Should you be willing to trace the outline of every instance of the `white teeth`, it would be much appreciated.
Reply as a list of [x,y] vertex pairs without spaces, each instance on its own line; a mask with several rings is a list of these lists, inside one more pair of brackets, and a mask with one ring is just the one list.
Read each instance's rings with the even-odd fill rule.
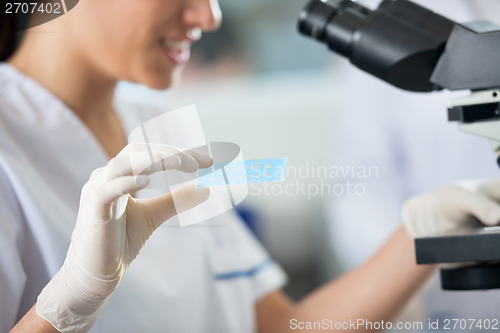
[[193,28],[187,32],[187,36],[189,36],[191,40],[192,40],[196,41],[200,39],[202,35],[202,30],[199,28]]
[[190,44],[189,41],[178,41],[168,40],[164,40],[163,42],[163,46],[168,49],[175,51],[181,52],[187,48],[188,48]]

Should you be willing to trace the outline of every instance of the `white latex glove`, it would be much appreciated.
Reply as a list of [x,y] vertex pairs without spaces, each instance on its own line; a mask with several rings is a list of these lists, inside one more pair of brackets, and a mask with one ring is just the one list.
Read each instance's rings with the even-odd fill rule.
[[[123,277],[130,264],[138,254],[151,234],[165,221],[176,214],[194,207],[207,200],[210,195],[210,188],[199,188],[189,185],[155,198],[141,200],[135,199],[129,195],[148,185],[149,180],[147,176],[159,171],[175,169],[186,172],[193,172],[200,168],[207,168],[214,162],[209,155],[190,151],[182,152],[173,146],[161,145],[130,144],[126,147],[104,167],[94,171],[82,190],[78,215],[70,246],[64,264],[60,270],[42,291],[38,298],[36,309],[38,315],[48,321],[61,332],[87,332],[97,319],[105,303]],[[172,198],[174,194],[176,207]]]
[[404,203],[402,213],[403,222],[409,234],[415,238],[435,235],[445,233],[464,226],[473,225],[478,223],[478,221],[488,226],[495,226],[500,224],[500,181],[481,183],[471,181],[467,181],[443,188],[434,192],[413,197],[409,199]]

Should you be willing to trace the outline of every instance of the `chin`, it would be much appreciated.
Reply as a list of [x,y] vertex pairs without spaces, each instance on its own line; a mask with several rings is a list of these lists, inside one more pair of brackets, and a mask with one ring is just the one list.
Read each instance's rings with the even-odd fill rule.
[[155,72],[148,75],[146,79],[138,82],[152,89],[159,90],[164,90],[169,88],[173,85],[179,81],[183,68],[179,67],[168,73],[161,73]]

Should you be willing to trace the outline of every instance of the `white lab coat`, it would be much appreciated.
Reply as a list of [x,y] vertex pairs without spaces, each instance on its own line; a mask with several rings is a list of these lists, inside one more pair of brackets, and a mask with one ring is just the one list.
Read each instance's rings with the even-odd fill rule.
[[[40,291],[62,265],[77,215],[80,190],[94,169],[105,165],[109,159],[90,132],[70,110],[47,90],[9,65],[0,64],[0,320],[0,332],[7,332],[35,302]],[[125,278],[111,298],[91,332],[157,332],[190,333],[255,332],[254,308],[256,301],[284,285],[286,277],[283,272],[271,259],[233,212],[228,212],[212,220],[191,227],[180,228],[170,222],[157,230],[130,268]],[[128,131],[156,114],[141,114],[136,107],[120,114]]]
[[[373,177],[364,179],[348,179],[354,184],[362,184],[366,190],[365,195],[332,197],[325,208],[330,221],[330,235],[331,243],[341,266],[340,271],[348,271],[369,259],[400,225],[402,203],[410,196],[431,191],[461,179],[485,179],[500,178],[500,170],[496,164],[496,157],[486,139],[459,132],[455,123],[447,122],[447,108],[451,100],[464,92],[455,93],[443,92],[428,94],[410,93],[399,90],[343,62],[334,73],[339,78],[337,87],[332,87],[338,96],[339,122],[335,137],[336,147],[332,151],[332,162],[337,165],[376,166],[378,174],[373,173]],[[407,318],[425,320],[438,318],[459,319],[498,318],[499,291],[479,292],[445,292],[440,289],[436,275],[417,298]],[[474,1],[442,0],[444,1],[421,0],[415,1],[461,21],[473,19]]]

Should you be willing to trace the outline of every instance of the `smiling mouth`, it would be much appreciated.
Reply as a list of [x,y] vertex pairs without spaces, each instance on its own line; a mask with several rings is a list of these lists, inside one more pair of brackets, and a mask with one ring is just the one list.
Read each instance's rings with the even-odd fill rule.
[[160,41],[160,45],[166,57],[170,60],[177,64],[182,64],[188,62],[190,57],[190,53],[191,41],[186,39],[180,40],[163,39]]

